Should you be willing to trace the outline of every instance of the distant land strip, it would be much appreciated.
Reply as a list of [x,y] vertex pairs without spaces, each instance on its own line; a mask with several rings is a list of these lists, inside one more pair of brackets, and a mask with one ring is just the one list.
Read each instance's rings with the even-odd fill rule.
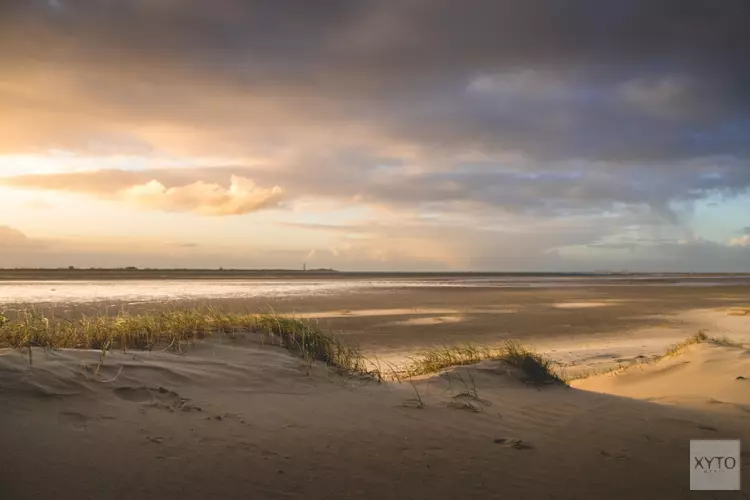
[[199,280],[254,279],[368,279],[400,278],[409,279],[501,278],[600,278],[605,277],[661,281],[674,279],[721,277],[750,277],[749,273],[632,273],[616,271],[574,272],[411,272],[385,271],[340,271],[332,269],[311,269],[303,270],[281,269],[156,269],[128,267],[111,269],[95,268],[13,269],[0,269],[0,281],[49,280]]

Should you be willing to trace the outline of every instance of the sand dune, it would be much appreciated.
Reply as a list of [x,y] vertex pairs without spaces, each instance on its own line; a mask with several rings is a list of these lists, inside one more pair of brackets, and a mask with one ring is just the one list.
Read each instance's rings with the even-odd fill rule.
[[637,365],[616,373],[602,375],[573,382],[574,386],[582,389],[665,403],[686,405],[710,411],[729,411],[750,418],[750,350],[737,346],[720,345],[709,342],[691,346],[684,352],[672,357],[665,358],[657,362]]
[[[31,367],[25,351],[4,351],[0,357],[1,442],[0,479],[5,498],[107,499],[300,498],[412,498],[449,499],[462,498],[679,499],[690,496],[686,455],[690,438],[750,438],[748,418],[739,414],[652,403],[562,386],[530,386],[522,382],[519,374],[501,361],[487,362],[408,382],[383,384],[335,375],[317,364],[312,366],[282,350],[245,341],[230,343],[211,341],[198,344],[184,356],[163,352],[112,352],[101,365],[98,351],[34,351]],[[701,346],[686,357],[692,365],[659,371],[658,365],[618,378],[584,381],[580,387],[617,393],[620,386],[649,386],[652,397],[686,397],[668,392],[671,380],[713,369],[723,388],[713,397],[738,406],[747,401],[732,389],[748,383],[733,378],[747,368],[747,356],[738,350]],[[708,383],[691,386],[695,394],[715,388]]]

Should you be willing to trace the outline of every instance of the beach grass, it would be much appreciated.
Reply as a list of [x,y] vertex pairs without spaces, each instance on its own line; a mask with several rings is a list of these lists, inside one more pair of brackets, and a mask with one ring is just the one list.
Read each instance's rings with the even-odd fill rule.
[[535,384],[564,383],[561,377],[555,372],[553,361],[515,341],[508,340],[503,347],[485,347],[470,345],[438,348],[422,352],[418,356],[411,358],[407,364],[400,370],[399,376],[407,378],[424,375],[434,374],[453,367],[474,364],[484,361],[502,361],[520,370],[523,375],[523,381]]
[[686,351],[689,347],[697,344],[708,343],[720,346],[742,348],[743,346],[741,343],[735,342],[726,337],[720,337],[710,336],[700,329],[698,332],[688,337],[684,340],[671,346],[663,354],[641,361],[635,364],[650,364],[668,358],[677,356]]
[[273,314],[260,314],[253,317],[249,328],[262,333],[273,335],[280,340],[281,346],[300,355],[310,362],[317,361],[324,363],[346,373],[370,375],[377,379],[381,379],[379,372],[368,367],[366,361],[358,346],[345,344],[337,337],[322,330],[317,323]]
[[40,309],[30,308],[0,314],[0,347],[21,348],[37,347],[54,349],[65,348],[103,350],[172,350],[182,352],[198,340],[220,335],[234,338],[242,334],[260,334],[263,341],[269,340],[311,361],[319,361],[338,370],[354,373],[368,373],[364,359],[357,347],[345,345],[338,338],[322,331],[316,323],[272,314],[227,313],[211,307],[170,309],[156,313],[132,314],[122,311],[114,315],[85,315],[75,319],[45,314]]
[[683,341],[670,346],[662,355],[651,359],[650,362],[658,361],[665,358],[677,356],[686,350],[689,346],[705,342],[710,339],[708,336],[702,329],[695,334],[690,336]]
[[409,362],[404,365],[400,370],[400,375],[408,377],[413,377],[437,373],[445,369],[453,367],[474,364],[484,360],[496,358],[502,356],[504,350],[477,346],[469,344],[463,346],[442,346],[418,353],[418,355],[409,359]]
[[321,362],[341,373],[365,375],[380,381],[391,378],[401,379],[437,373],[453,367],[478,363],[485,360],[502,360],[521,371],[525,381],[539,384],[562,381],[553,371],[553,362],[513,341],[500,348],[483,347],[470,345],[438,348],[420,353],[403,366],[391,370],[393,376],[387,376],[380,367],[374,365],[363,355],[358,346],[342,342],[338,337],[326,332],[315,322],[277,314],[229,313],[210,307],[175,308],[152,313],[132,314],[122,310],[114,314],[85,315],[72,319],[31,307],[0,314],[0,348],[27,348],[31,362],[32,348],[110,350],[169,350],[183,353],[198,340],[219,336],[234,338],[247,334],[260,334],[261,343],[267,342],[283,347],[305,359],[311,368],[313,362]]
[[503,358],[507,363],[520,369],[526,378],[526,381],[535,384],[564,383],[564,381],[556,372],[554,368],[554,362],[545,356],[525,347],[516,341],[507,341]]
[[614,367],[599,371],[594,370],[582,372],[573,377],[566,378],[567,382],[608,374],[618,374],[633,368],[652,364],[668,358],[676,357],[680,355],[693,345],[706,343],[724,347],[739,348],[746,348],[743,344],[732,340],[726,337],[721,337],[709,336],[704,330],[699,330],[698,332],[688,337],[684,340],[669,346],[662,354],[653,356],[649,358],[640,358],[628,363],[621,363]]

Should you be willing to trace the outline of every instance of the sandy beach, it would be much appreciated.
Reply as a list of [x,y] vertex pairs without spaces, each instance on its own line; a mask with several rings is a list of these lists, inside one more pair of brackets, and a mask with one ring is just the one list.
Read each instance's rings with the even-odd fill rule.
[[[265,304],[277,311],[319,323],[348,342],[360,344],[368,360],[397,364],[430,347],[471,343],[492,346],[517,338],[550,358],[571,384],[530,385],[519,370],[500,360],[450,368],[434,374],[382,382],[340,374],[251,337],[200,340],[182,355],[168,350],[109,352],[103,360],[101,351],[33,348],[30,365],[28,349],[4,349],[0,356],[0,386],[2,445],[0,484],[5,498],[111,499],[288,498],[494,498],[617,499],[748,498],[745,491],[729,496],[689,490],[688,452],[690,439],[750,439],[750,315],[746,314],[746,287],[612,287],[572,289],[380,289],[336,297],[305,297]],[[673,356],[656,359],[665,349],[700,330],[724,340],[690,345]],[[102,308],[103,304],[56,304],[57,311],[75,314]],[[221,300],[222,308],[256,310],[259,302]],[[742,454],[743,484],[750,484],[750,455]],[[152,302],[131,305],[136,311],[165,307]]]

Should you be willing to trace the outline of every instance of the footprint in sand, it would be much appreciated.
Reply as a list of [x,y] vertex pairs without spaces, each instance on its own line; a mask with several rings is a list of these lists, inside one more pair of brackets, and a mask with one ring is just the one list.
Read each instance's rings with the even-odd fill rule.
[[663,443],[664,441],[662,439],[645,434],[642,436],[644,437],[646,441],[652,442]]
[[601,450],[600,453],[603,457],[608,458],[620,460],[624,460],[628,458],[628,456],[622,453],[617,453],[613,454],[608,452],[604,450]]
[[490,401],[480,398],[475,391],[467,391],[453,396],[452,400],[447,405],[448,407],[478,413],[482,411],[484,407],[488,407],[492,405]]
[[696,424],[696,426],[698,429],[715,432],[719,430],[715,427],[709,425],[701,424]]
[[533,446],[529,443],[520,439],[502,438],[496,438],[493,442],[500,445],[518,450],[524,450],[533,449]]
[[163,387],[153,388],[143,386],[139,387],[131,387],[127,386],[114,389],[114,394],[121,399],[127,401],[141,404],[145,406],[163,409],[170,411],[180,410],[184,412],[195,411],[203,411],[200,407],[188,404],[188,399],[182,397],[177,393]]
[[455,400],[448,403],[447,407],[467,411],[475,413],[480,413],[482,410],[478,405],[473,403],[470,401],[463,401]]
[[88,423],[91,419],[85,415],[78,412],[70,411],[59,412],[58,421],[62,424],[71,426],[75,429],[81,431],[88,431]]
[[114,390],[115,395],[120,398],[127,401],[139,403],[144,403],[153,402],[154,398],[150,390],[145,387],[119,387]]

